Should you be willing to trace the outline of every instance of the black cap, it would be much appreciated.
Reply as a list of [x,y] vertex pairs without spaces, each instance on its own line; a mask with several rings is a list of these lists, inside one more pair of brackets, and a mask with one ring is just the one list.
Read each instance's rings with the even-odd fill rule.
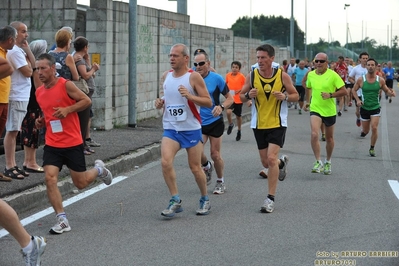
[[200,53],[202,53],[206,54],[205,50],[203,49],[196,49],[194,53],[194,57],[195,56]]

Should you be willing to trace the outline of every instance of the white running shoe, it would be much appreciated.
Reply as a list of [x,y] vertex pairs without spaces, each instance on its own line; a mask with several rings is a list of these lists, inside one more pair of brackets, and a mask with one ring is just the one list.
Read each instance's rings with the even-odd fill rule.
[[218,182],[217,180],[216,185],[213,191],[213,194],[219,194],[219,195],[224,193],[226,188],[225,185],[225,183],[223,182]]
[[268,179],[268,168],[264,168],[264,169],[260,171],[259,176],[260,176],[266,179],[267,177]]
[[98,160],[95,161],[95,166],[102,168],[102,174],[98,176],[106,185],[110,185],[112,183],[112,179],[113,177],[111,172],[106,168],[104,163],[103,161],[98,159]]
[[262,206],[260,211],[263,213],[270,213],[274,211],[274,201],[273,201],[267,197],[264,202],[264,205]]
[[284,164],[283,168],[281,169],[279,169],[279,174],[278,179],[281,181],[283,181],[285,178],[287,174],[287,167],[289,159],[287,155],[282,155],[280,158],[280,159]]
[[50,230],[49,232],[52,234],[61,234],[64,232],[72,231],[71,230],[71,226],[70,228],[69,223],[67,219],[63,217],[58,217],[57,219],[58,221]]
[[39,236],[32,236],[33,246],[33,250],[29,253],[24,253],[21,249],[21,252],[24,258],[26,266],[40,266],[41,264],[41,255],[43,254],[46,247],[46,238]]
[[212,184],[211,183],[213,169],[213,165],[212,162],[208,161],[209,165],[210,163],[210,167],[211,168],[207,169],[204,167],[203,166],[203,170],[206,176],[207,184],[208,185]]

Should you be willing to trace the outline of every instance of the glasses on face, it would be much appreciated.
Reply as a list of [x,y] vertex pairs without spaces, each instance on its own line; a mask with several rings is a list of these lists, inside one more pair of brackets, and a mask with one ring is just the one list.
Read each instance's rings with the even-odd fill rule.
[[206,62],[204,61],[200,62],[197,62],[199,63],[194,62],[194,66],[197,67],[197,66],[201,66],[205,65]]
[[317,59],[313,61],[316,63],[324,63],[327,61],[325,60],[319,60]]

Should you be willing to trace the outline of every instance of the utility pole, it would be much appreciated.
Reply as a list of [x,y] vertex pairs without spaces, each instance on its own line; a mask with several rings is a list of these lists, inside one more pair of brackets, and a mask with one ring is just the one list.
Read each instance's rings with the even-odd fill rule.
[[294,2],[295,1],[291,0],[291,11],[290,28],[290,51],[291,57],[294,57],[294,18],[293,16]]
[[346,56],[348,56],[348,31],[349,27],[348,22],[348,12],[347,8],[351,5],[349,4],[345,4],[344,6],[344,10],[346,10]]
[[177,1],[177,13],[183,14],[187,15],[187,0],[167,0],[170,1]]

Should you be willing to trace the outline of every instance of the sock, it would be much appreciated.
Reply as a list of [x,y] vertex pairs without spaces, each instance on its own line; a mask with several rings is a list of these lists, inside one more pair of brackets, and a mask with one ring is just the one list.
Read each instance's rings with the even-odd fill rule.
[[268,194],[267,198],[268,198],[274,202],[275,198],[274,195],[272,195]]
[[208,195],[204,195],[206,196],[201,196],[200,200],[204,201],[208,201],[209,199]]
[[86,138],[86,141],[91,141],[91,138]]
[[328,160],[325,160],[325,163],[327,163],[331,164],[331,158],[328,162]]
[[33,237],[32,235],[32,238],[29,243],[26,247],[22,248],[22,250],[24,254],[28,254],[32,252],[33,248],[33,240],[32,242]]
[[322,165],[323,165],[323,162],[320,160],[317,161]]
[[55,216],[58,217],[56,218],[61,217],[66,219],[66,213],[64,212],[60,213],[59,213]]
[[374,149],[374,145],[373,147],[371,144],[370,149]]
[[172,196],[172,200],[179,203],[180,202],[180,198],[179,194],[174,195]]
[[224,177],[220,178],[217,178],[217,182],[222,182],[223,184],[224,180]]
[[103,173],[103,168],[96,165],[94,167],[98,172],[98,176],[101,176]]

